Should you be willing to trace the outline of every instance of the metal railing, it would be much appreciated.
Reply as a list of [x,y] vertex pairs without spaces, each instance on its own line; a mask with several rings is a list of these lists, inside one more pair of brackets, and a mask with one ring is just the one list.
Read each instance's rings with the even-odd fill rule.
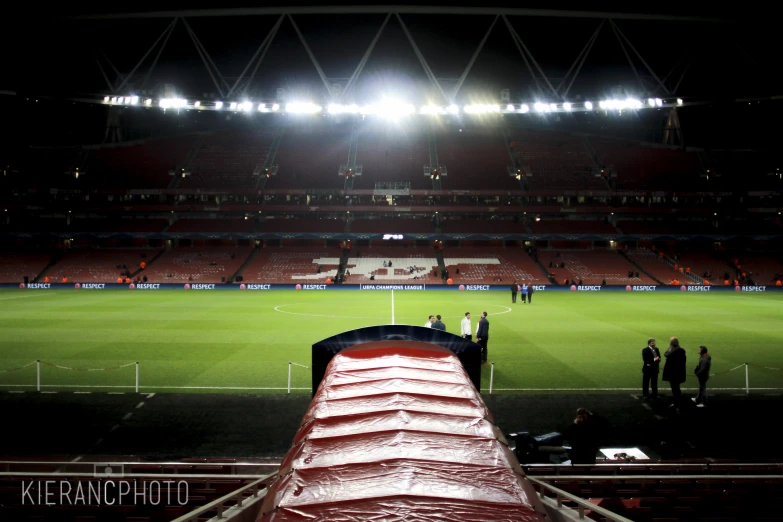
[[[274,473],[265,477],[260,478],[232,492],[188,513],[173,520],[172,522],[188,522],[197,520],[199,516],[207,512],[216,511],[216,518],[220,519],[224,518],[225,503],[230,501],[235,500],[236,504],[227,508],[230,509],[235,508],[237,511],[243,509],[245,500],[259,499],[263,499],[266,495],[268,491],[264,483],[274,476]],[[250,489],[252,498],[245,499],[243,494]],[[266,488],[259,494],[259,486]]]
[[[0,473],[13,474],[42,474],[51,472],[68,473],[72,475],[82,475],[93,472],[97,468],[102,466],[106,467],[121,466],[125,468],[142,467],[161,467],[161,472],[156,475],[180,475],[194,476],[193,472],[201,468],[211,468],[220,467],[228,469],[229,473],[215,474],[220,476],[237,478],[244,471],[252,470],[256,468],[264,468],[276,470],[279,466],[280,462],[189,462],[173,461],[157,462],[103,461],[18,461],[9,460],[0,462]],[[261,475],[251,473],[241,475],[256,478]],[[168,468],[172,471],[163,471]],[[49,467],[51,471],[44,470]]]
[[541,500],[553,500],[545,495],[545,491],[549,491],[555,494],[558,509],[573,509],[567,506],[564,506],[563,501],[568,500],[577,504],[576,510],[580,519],[585,519],[585,511],[589,510],[603,517],[608,521],[613,522],[633,522],[632,520],[614,513],[577,496],[560,489],[536,478],[528,476],[528,480],[539,487],[539,496]]
[[[609,471],[614,472],[609,478],[617,477],[619,472],[626,474],[636,469],[643,470],[672,472],[666,476],[670,478],[681,471],[692,473],[702,471],[706,472],[719,471],[737,471],[730,476],[739,477],[748,477],[741,472],[756,469],[767,472],[767,475],[783,475],[783,463],[730,463],[714,462],[692,463],[644,463],[635,462],[631,463],[619,463],[586,465],[556,464],[528,464],[522,466],[526,473],[533,472],[538,468],[552,469],[558,478],[586,475],[588,470],[594,473]],[[573,470],[578,470],[577,474],[568,472]],[[590,475],[594,477],[600,477],[603,475]],[[544,475],[531,475],[537,477]]]

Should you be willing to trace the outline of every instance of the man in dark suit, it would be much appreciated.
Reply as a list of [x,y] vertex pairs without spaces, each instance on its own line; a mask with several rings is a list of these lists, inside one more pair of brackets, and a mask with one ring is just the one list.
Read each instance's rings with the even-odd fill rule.
[[531,303],[533,292],[534,294],[534,289],[532,284],[530,284],[529,286],[528,284],[527,299],[527,303],[529,304]]
[[514,279],[513,283],[510,288],[511,290],[512,303],[516,303],[518,288],[517,281],[515,280]]
[[431,328],[439,330],[446,331],[446,327],[444,323],[441,320],[441,315],[439,314],[437,315],[436,316],[436,321],[432,324]]
[[670,341],[670,345],[664,355],[666,359],[662,377],[662,380],[670,382],[673,398],[678,401],[682,395],[680,385],[686,381],[686,351],[680,346],[679,341],[676,337],[672,337]]
[[[643,371],[643,397],[654,399],[658,397],[657,383],[659,371],[660,359],[660,354],[659,350],[656,346],[656,342],[654,338],[649,338],[647,347],[642,350],[643,364],[642,373]],[[650,384],[652,384],[652,396],[649,395]]]
[[477,328],[476,336],[477,342],[482,348],[482,363],[485,364],[487,363],[487,346],[489,331],[489,323],[487,319],[487,312],[483,311],[481,317],[478,323]]

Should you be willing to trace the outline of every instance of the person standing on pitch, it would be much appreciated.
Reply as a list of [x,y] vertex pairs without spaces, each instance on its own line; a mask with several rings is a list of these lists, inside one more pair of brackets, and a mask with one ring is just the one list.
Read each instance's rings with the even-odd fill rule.
[[[656,399],[658,396],[657,383],[659,371],[660,359],[660,353],[654,338],[649,338],[647,347],[642,350],[643,364],[642,373],[643,371],[643,395],[645,399],[648,398]],[[652,395],[649,395],[650,384],[652,384]]]
[[680,399],[682,395],[680,385],[686,381],[686,354],[684,349],[680,346],[679,341],[675,336],[670,339],[670,345],[664,355],[666,360],[663,372],[662,380],[669,382],[675,400]]
[[534,291],[533,285],[531,284],[532,285],[527,285],[527,303],[530,304],[532,299],[532,295]]
[[433,315],[429,315],[427,322],[423,326],[426,328],[431,328],[435,320],[435,318]]
[[518,288],[517,282],[518,281],[514,280],[510,288],[511,290],[512,303],[516,303],[517,295],[519,287]]
[[431,327],[434,329],[443,330],[441,331],[446,331],[446,327],[444,323],[441,320],[441,316],[439,313],[437,316],[436,314],[436,318],[435,322],[433,322]]
[[476,337],[476,341],[482,348],[482,364],[487,364],[487,347],[489,331],[489,323],[487,319],[487,313],[485,310],[482,314],[477,326]]
[[527,284],[523,284],[522,286],[521,284],[521,289],[522,303],[524,304],[526,300],[528,293],[529,289]]
[[692,399],[697,405],[697,407],[704,407],[707,403],[707,395],[706,384],[710,374],[711,366],[711,357],[708,353],[707,347],[702,345],[699,351],[700,355],[699,362],[694,371],[699,381],[699,391],[697,397]]
[[463,338],[469,341],[472,341],[472,335],[471,316],[470,312],[466,312],[465,316],[461,322],[461,333]]

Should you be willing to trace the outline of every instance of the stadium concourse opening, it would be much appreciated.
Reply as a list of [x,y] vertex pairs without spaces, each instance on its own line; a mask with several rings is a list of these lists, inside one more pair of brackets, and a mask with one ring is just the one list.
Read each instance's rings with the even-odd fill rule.
[[313,363],[316,367],[329,359],[327,366],[313,372],[314,398],[260,510],[262,522],[310,519],[323,520],[408,520],[498,520],[537,521],[546,519],[544,509],[511,450],[462,363],[480,364],[480,347],[457,336],[424,327],[384,326],[344,333],[313,345]]

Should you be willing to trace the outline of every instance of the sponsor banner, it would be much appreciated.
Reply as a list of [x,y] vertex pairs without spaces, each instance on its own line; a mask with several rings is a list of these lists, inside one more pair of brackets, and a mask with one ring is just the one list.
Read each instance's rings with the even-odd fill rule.
[[[280,284],[258,283],[227,284],[205,283],[134,283],[128,284],[106,283],[30,283],[26,285],[22,283],[0,283],[0,288],[12,288],[28,290],[66,289],[111,290],[216,290],[262,291],[285,290],[309,290],[326,291],[366,290],[387,291],[391,290],[402,291],[509,291],[510,284],[474,285],[377,284],[351,284],[343,285],[311,284]],[[782,292],[783,287],[771,286],[729,286],[721,285],[711,286],[683,285],[679,286],[661,285],[530,285],[534,292],[546,291],[595,292],[702,292]]]

